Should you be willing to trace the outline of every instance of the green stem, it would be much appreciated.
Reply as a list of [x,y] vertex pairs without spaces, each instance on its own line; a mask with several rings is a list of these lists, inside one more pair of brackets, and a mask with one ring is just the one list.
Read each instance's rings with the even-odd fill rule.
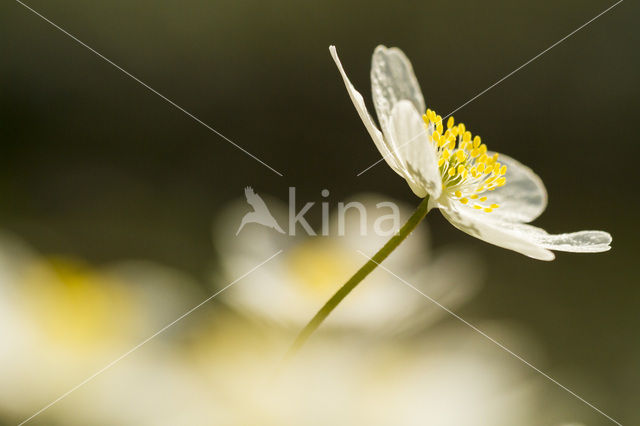
[[428,208],[429,196],[427,195],[423,200],[409,219],[395,235],[368,261],[336,292],[324,305],[301,331],[296,338],[288,353],[288,357],[293,355],[301,348],[311,335],[346,296],[402,243],[424,218],[428,212]]

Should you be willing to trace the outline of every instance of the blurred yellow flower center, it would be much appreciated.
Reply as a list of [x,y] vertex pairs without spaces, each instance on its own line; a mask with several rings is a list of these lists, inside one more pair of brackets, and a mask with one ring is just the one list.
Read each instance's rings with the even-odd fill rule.
[[344,248],[334,242],[317,239],[312,239],[301,244],[290,252],[288,265],[296,283],[301,285],[315,296],[322,296],[335,290],[337,285],[351,276],[358,265],[353,255]]
[[43,332],[53,341],[67,348],[91,350],[113,343],[113,339],[127,334],[126,330],[131,325],[126,323],[132,319],[130,302],[124,287],[75,262],[56,258],[34,264],[27,273],[23,285],[27,308],[33,312],[32,317]]
[[443,189],[448,196],[474,208],[488,213],[500,206],[496,204],[486,204],[487,197],[481,195],[487,191],[492,191],[506,183],[506,175],[507,166],[498,162],[498,153],[488,156],[486,145],[482,143],[480,136],[473,137],[462,122],[456,125],[453,116],[448,118],[446,131],[443,127],[442,117],[428,108],[423,119],[436,149],[438,160],[438,166],[443,180]]

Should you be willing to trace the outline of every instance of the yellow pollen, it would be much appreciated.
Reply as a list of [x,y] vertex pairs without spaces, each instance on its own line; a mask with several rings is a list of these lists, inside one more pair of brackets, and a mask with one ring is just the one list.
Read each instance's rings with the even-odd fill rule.
[[454,126],[454,117],[452,116],[448,118],[447,124],[447,128],[450,129]]
[[494,209],[497,208],[501,207],[497,204],[491,204],[490,207]]
[[473,208],[479,210],[483,209],[482,208],[482,207],[478,205],[474,205]]
[[490,208],[484,208],[484,211],[488,213],[492,212],[492,209]]
[[[442,178],[443,186],[448,192],[448,196],[457,199],[463,204],[469,203],[469,199],[476,200],[480,203],[486,202],[488,198],[479,196],[486,191],[492,191],[505,185],[507,166],[498,162],[498,154],[493,153],[489,156],[487,146],[483,144],[480,136],[474,136],[463,123],[456,123],[453,116],[447,117],[445,129],[443,117],[428,108],[423,117],[426,127],[429,131],[436,151],[438,168]],[[486,205],[479,204],[472,205],[474,209],[490,212],[500,206],[496,204]],[[462,197],[465,194],[471,194],[466,197]]]

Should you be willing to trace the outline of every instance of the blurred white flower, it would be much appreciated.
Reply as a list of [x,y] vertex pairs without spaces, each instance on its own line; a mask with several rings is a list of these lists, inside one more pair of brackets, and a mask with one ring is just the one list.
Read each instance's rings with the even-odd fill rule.
[[[374,195],[361,195],[353,198],[365,206],[368,213],[365,235],[360,235],[360,215],[355,210],[346,214],[346,236],[331,236],[283,235],[261,226],[248,226],[236,237],[233,233],[246,208],[242,202],[231,205],[218,219],[214,227],[214,237],[224,276],[218,277],[221,286],[238,276],[277,250],[283,249],[284,253],[277,259],[252,273],[222,295],[232,305],[245,313],[262,319],[266,318],[298,330],[353,273],[364,262],[359,250],[371,255],[382,246],[388,237],[378,235],[371,229],[376,219],[375,213],[382,215],[389,213],[377,211],[375,206],[384,199]],[[420,296],[384,271],[373,271],[363,286],[347,298],[326,321],[326,327],[387,332],[422,325],[439,318],[443,311],[432,305],[426,305]],[[449,307],[458,306],[474,294],[483,275],[482,267],[474,257],[463,251],[444,250],[437,253],[430,253],[427,229],[423,226],[388,258],[389,269],[402,273],[425,292]],[[267,197],[272,214],[282,223],[286,222],[287,209],[280,203]],[[408,216],[409,209],[397,202],[402,216]],[[335,229],[337,217],[332,214],[329,229]]]
[[577,252],[602,252],[610,249],[611,235],[602,231],[588,231],[551,235],[542,229],[526,224],[537,218],[546,209],[547,195],[543,182],[532,170],[506,155],[489,152],[478,135],[474,138],[462,123],[455,125],[453,117],[449,117],[445,131],[443,119],[433,111],[426,109],[422,93],[409,60],[400,49],[377,46],[372,57],[371,77],[373,100],[382,132],[377,127],[367,110],[362,96],[349,81],[338,58],[335,47],[331,45],[330,50],[342,76],[350,97],[376,146],[389,166],[407,181],[413,192],[422,198],[430,195],[429,208],[439,208],[444,216],[458,229],[487,242],[541,260],[554,260],[554,255],[550,250]]
[[[210,389],[211,398],[219,408],[212,415],[226,419],[226,424],[294,425],[361,424],[374,425],[489,426],[536,425],[536,387],[528,378],[529,371],[515,360],[505,360],[496,348],[481,339],[469,338],[469,331],[448,327],[423,339],[406,342],[382,339],[363,341],[330,337],[324,334],[311,341],[302,354],[289,364],[280,365],[282,353],[289,343],[286,337],[267,330],[257,331],[248,326],[221,320],[213,331],[202,333],[191,350],[189,364],[199,369],[199,377],[208,384],[201,387]],[[504,336],[509,330],[494,327],[492,332]]]
[[[80,261],[67,258],[39,256],[15,239],[0,235],[0,242],[0,362],[0,412],[21,421],[97,371],[183,312],[192,302],[194,286],[188,278],[170,269],[143,262],[131,262],[116,264],[107,268],[95,269]],[[103,403],[95,400],[91,403],[84,401],[82,411],[74,402],[72,397],[42,414],[43,418],[59,416],[67,410],[73,412],[88,411]],[[126,392],[128,386],[126,382],[102,392],[132,396]]]

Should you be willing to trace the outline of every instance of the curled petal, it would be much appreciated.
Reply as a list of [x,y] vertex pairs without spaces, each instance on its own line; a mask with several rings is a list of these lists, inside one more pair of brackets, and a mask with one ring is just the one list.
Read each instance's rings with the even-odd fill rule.
[[410,101],[418,112],[423,113],[426,109],[422,93],[410,61],[399,48],[388,48],[381,45],[376,48],[372,57],[371,78],[373,101],[382,130],[386,132],[392,112],[396,104],[404,99]]
[[[541,179],[528,167],[522,164],[516,160],[504,154],[499,154],[498,161],[507,166],[506,176],[506,185],[498,188],[490,194],[491,202],[501,206],[492,212],[492,216],[505,221],[516,222],[530,222],[539,216],[545,209],[547,205],[547,193],[544,185]],[[495,153],[489,152],[488,155],[493,155]]]
[[403,175],[399,167],[399,163],[387,145],[382,133],[377,127],[367,110],[363,97],[354,87],[351,83],[346,74],[338,57],[335,46],[330,46],[330,52],[338,68],[351,99],[359,115],[376,146],[389,166],[399,174]]

